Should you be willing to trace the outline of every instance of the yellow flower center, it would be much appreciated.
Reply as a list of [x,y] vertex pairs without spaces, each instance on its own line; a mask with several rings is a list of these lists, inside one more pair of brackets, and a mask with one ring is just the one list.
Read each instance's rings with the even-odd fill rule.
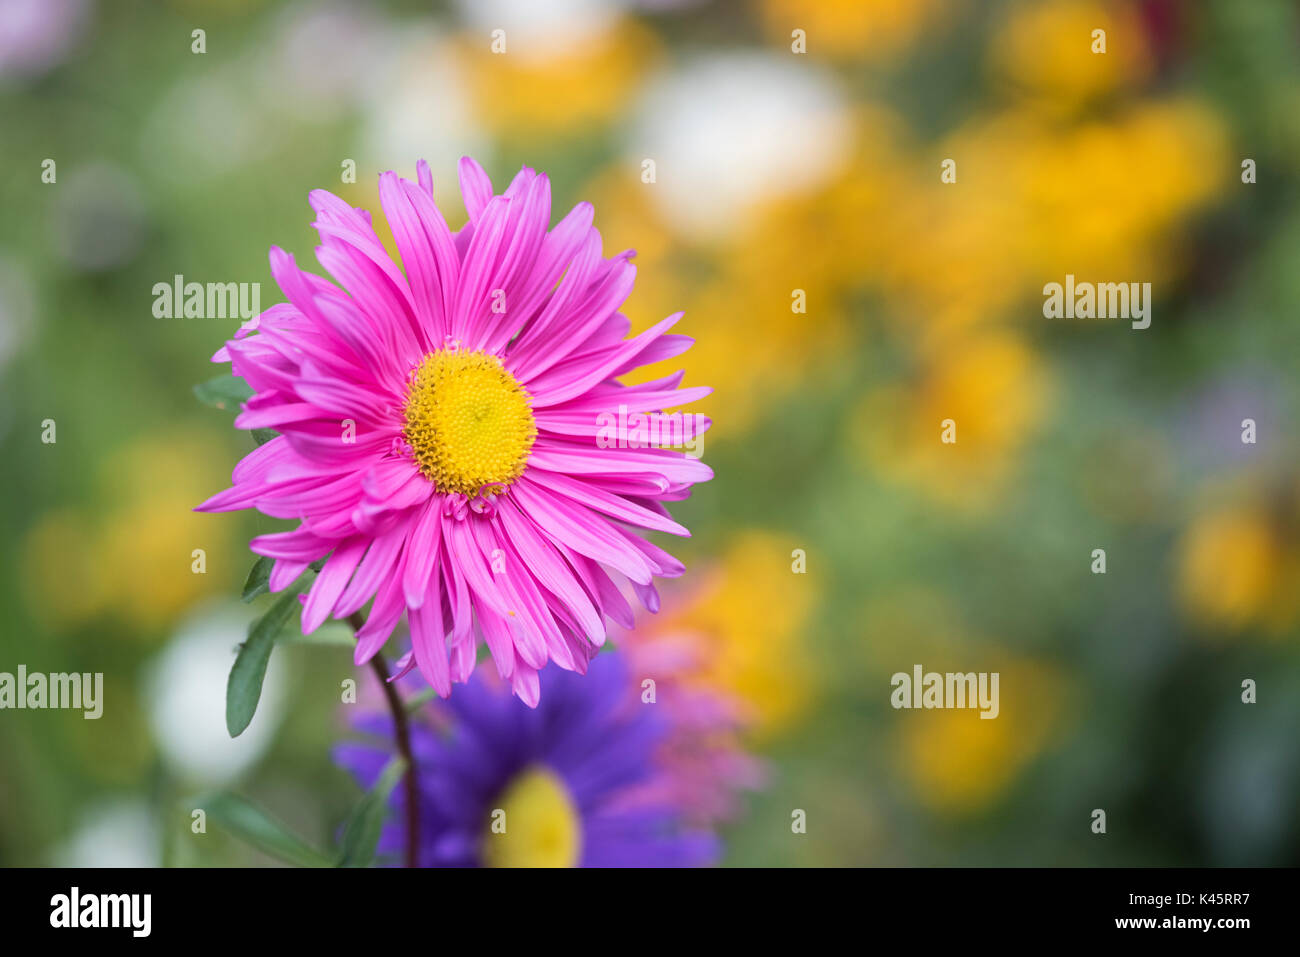
[[507,486],[521,475],[537,433],[528,395],[496,356],[474,351],[441,350],[429,353],[412,373],[408,389],[403,433],[423,474],[429,478],[440,493],[459,493],[472,497],[491,485]]
[[518,776],[503,793],[493,813],[484,842],[484,863],[490,867],[551,868],[576,866],[580,858],[581,830],[579,815],[565,784],[551,771],[534,767]]

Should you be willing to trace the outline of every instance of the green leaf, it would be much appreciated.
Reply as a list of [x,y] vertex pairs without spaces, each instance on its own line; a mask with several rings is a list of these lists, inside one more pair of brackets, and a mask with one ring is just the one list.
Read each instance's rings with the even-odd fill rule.
[[199,400],[205,404],[220,409],[237,409],[241,403],[247,401],[253,394],[251,389],[243,379],[232,375],[227,374],[218,376],[204,383],[194,386],[194,393]]
[[236,737],[246,729],[256,710],[271,652],[277,636],[286,623],[299,612],[298,595],[312,579],[304,576],[288,588],[263,616],[250,626],[248,638],[241,646],[228,679],[226,703],[226,724],[231,737]]
[[402,757],[394,757],[385,767],[375,785],[362,799],[354,809],[346,823],[342,839],[338,867],[364,867],[373,862],[385,815],[388,813],[388,802],[393,790],[406,772],[408,766]]
[[291,630],[278,639],[278,644],[300,646],[356,648],[355,632],[344,622],[330,619],[309,635],[301,634],[300,630]]
[[202,799],[198,804],[215,823],[264,853],[291,864],[303,867],[329,867],[334,864],[330,859],[298,838],[254,805],[237,796],[219,792]]
[[251,602],[254,598],[269,591],[269,577],[274,565],[274,559],[263,556],[259,556],[251,568],[244,584],[241,595],[241,600],[245,603]]
[[259,446],[264,445],[272,439],[276,437],[279,433],[272,429],[258,428],[260,429],[252,429],[250,433]]

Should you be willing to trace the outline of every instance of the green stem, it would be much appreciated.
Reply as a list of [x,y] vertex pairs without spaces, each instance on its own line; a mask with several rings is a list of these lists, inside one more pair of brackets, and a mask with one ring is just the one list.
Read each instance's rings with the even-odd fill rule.
[[[383,691],[393,718],[395,738],[398,751],[407,764],[404,777],[406,822],[405,866],[411,868],[418,867],[419,831],[418,781],[415,762],[410,743],[410,728],[407,708],[390,679],[390,672],[382,653],[376,652],[370,663]],[[365,622],[359,611],[347,618],[354,631],[358,631]]]

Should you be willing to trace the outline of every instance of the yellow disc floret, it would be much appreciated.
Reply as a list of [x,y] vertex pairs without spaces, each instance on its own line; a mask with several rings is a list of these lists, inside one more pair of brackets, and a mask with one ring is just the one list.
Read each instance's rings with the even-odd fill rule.
[[533,767],[519,775],[500,796],[492,813],[484,840],[483,857],[488,867],[575,867],[580,859],[581,841],[581,826],[578,812],[566,786],[552,771]]
[[475,351],[442,350],[429,353],[412,373],[407,395],[404,435],[423,474],[429,478],[439,492],[463,494],[472,497],[491,486],[506,487],[522,474],[537,432],[530,405],[530,397],[495,356]]

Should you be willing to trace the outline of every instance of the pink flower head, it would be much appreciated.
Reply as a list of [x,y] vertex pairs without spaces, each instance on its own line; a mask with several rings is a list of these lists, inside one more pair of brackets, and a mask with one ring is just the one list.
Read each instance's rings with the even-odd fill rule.
[[[614,635],[615,644],[628,663],[629,670],[642,696],[633,707],[643,706],[646,678],[654,681],[654,695],[666,725],[656,755],[659,772],[633,794],[633,803],[664,804],[680,809],[686,820],[711,827],[735,817],[740,809],[740,792],[756,790],[767,783],[767,768],[749,752],[745,739],[753,723],[747,707],[705,679],[708,636],[674,625],[659,628],[640,620],[636,629]],[[700,598],[679,592],[675,598],[684,604]]]
[[[605,259],[590,203],[580,203],[552,229],[549,178],[525,167],[499,196],[479,164],[464,157],[459,178],[469,222],[453,233],[434,202],[429,167],[419,162],[417,184],[386,171],[380,178],[380,200],[404,266],[394,264],[371,225],[370,215],[321,189],[311,192],[320,264],[340,285],[299,269],[292,256],[272,246],[270,271],[289,302],[271,307],[214,355],[254,390],[234,424],[281,433],[238,463],[231,487],[198,507],[208,512],[254,508],[272,517],[300,521],[296,529],[254,538],[251,551],[275,559],[271,590],[285,589],[314,562],[329,555],[304,602],[301,628],[309,634],[330,616],[346,618],[374,600],[354,653],[358,665],[374,657],[406,613],[413,650],[398,665],[416,668],[443,697],[473,672],[480,633],[504,679],[529,706],[539,701],[538,671],[549,661],[581,673],[605,639],[607,620],[631,628],[634,615],[618,584],[625,577],[643,605],[658,609],[654,577],[677,577],[684,565],[642,537],[645,529],[687,535],[663,504],[688,497],[691,484],[711,478],[711,469],[679,450],[606,440],[609,417],[678,407],[710,393],[706,387],[678,389],[683,373],[636,385],[620,384],[618,376],[684,352],[693,340],[669,333],[680,312],[629,339],[629,321],[618,311],[634,287],[633,249]],[[673,444],[686,444],[710,425],[702,416],[685,415]]]

